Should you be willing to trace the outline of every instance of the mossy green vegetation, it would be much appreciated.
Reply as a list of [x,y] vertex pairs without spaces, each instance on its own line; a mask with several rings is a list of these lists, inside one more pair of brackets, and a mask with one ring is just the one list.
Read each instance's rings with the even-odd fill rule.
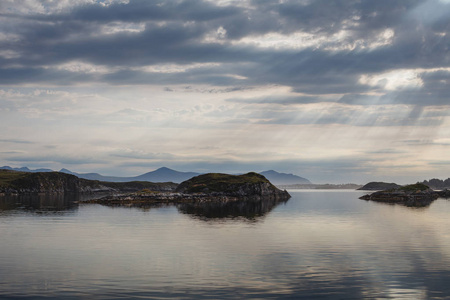
[[13,171],[7,170],[0,170],[0,187],[4,188],[11,187],[11,186],[15,180],[22,178],[27,176],[28,173],[24,172]]
[[424,191],[430,189],[427,185],[420,183],[415,183],[417,184],[413,184],[400,187],[399,189],[403,191],[409,191],[413,192],[418,191]]
[[9,173],[1,172],[2,178],[0,187],[5,191],[14,192],[62,192],[66,191],[70,192],[74,192],[78,191],[79,183],[78,179],[76,176],[68,174],[56,172],[38,172],[34,173],[13,171],[9,170]]

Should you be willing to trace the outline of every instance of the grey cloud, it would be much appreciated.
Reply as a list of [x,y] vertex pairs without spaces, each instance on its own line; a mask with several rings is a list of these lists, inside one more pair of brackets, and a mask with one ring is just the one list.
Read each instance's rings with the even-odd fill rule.
[[32,144],[35,142],[25,140],[15,139],[0,139],[0,143],[4,143],[21,144]]
[[375,96],[352,93],[347,94],[340,97],[339,102],[343,103],[365,105],[365,104],[376,105],[393,104],[397,103],[410,104],[418,106],[446,106],[450,105],[450,100],[449,96],[450,88],[450,72],[441,69],[440,71],[426,72],[419,75],[419,77],[423,83],[423,87],[411,88],[407,88],[400,90],[387,92],[383,95]]
[[187,92],[203,93],[208,94],[216,94],[229,93],[236,92],[253,90],[254,88],[255,87],[247,86],[238,86],[232,87],[234,86],[223,88],[193,88],[189,86],[186,87],[181,89],[169,88],[168,87],[164,88],[165,91],[170,92],[176,91]]
[[31,68],[24,67],[20,68],[8,68],[0,69],[0,85],[12,85],[28,83],[38,84],[41,83],[46,83],[52,85],[69,85],[86,82],[92,82],[94,79],[94,75],[80,72],[73,72],[55,69],[39,68]]
[[[116,4],[105,7],[94,5],[85,6],[61,18],[58,23],[42,24],[29,24],[28,30],[24,35],[23,43],[29,41],[29,48],[32,44],[35,50],[48,51],[56,55],[55,60],[62,54],[69,59],[82,58],[88,48],[91,52],[96,53],[100,50],[112,49],[97,58],[99,64],[111,54],[111,62],[118,59],[120,65],[120,55],[114,56],[115,52],[125,54],[127,50],[137,49],[133,56],[139,56],[142,46],[146,49],[145,56],[150,56],[155,52],[163,57],[166,52],[165,46],[175,46],[174,41],[179,41],[178,46],[189,39],[191,44],[198,44],[198,41],[191,41],[201,36],[212,28],[216,28],[228,20],[242,35],[254,34],[254,30],[246,31],[246,26],[241,26],[234,17],[245,19],[247,23],[260,29],[258,23],[260,19],[271,26],[261,33],[274,32],[284,32],[283,27],[290,26],[282,23],[283,18],[271,21],[276,10],[274,6],[269,9],[259,6],[253,9],[248,8],[245,10],[246,14],[256,13],[262,8],[263,13],[259,13],[257,17],[250,17],[243,14],[243,9],[214,7],[210,4],[199,1],[177,3],[183,8],[189,7],[188,11],[205,11],[212,19],[210,23],[206,24],[198,16],[192,20],[197,22],[187,27],[179,21],[181,16],[170,17],[174,14],[180,14],[181,9],[168,0],[163,3],[156,3],[145,1],[132,1],[128,4]],[[140,35],[118,34],[108,38],[99,37],[89,38],[89,33],[83,38],[78,38],[73,43],[65,37],[63,45],[58,40],[74,32],[92,31],[94,28],[78,19],[79,15],[86,15],[88,21],[97,22],[109,22],[115,20],[130,21],[134,22],[139,21],[141,15],[146,15],[150,19],[157,17],[170,23],[154,28],[148,23],[145,33]],[[342,1],[327,2],[318,9],[319,1],[313,1],[310,5],[304,6],[289,4],[280,5],[279,11],[283,11],[283,7],[288,6],[285,12],[304,12],[299,15],[307,15],[310,20],[321,20],[321,24],[327,23],[319,17],[325,13],[324,19],[332,20],[331,15],[339,16],[341,12],[346,15],[349,7],[358,2]],[[297,24],[287,31],[302,29],[307,32],[312,31],[303,24]],[[227,10],[234,12],[222,15],[209,12],[213,9],[220,11]],[[390,6],[386,3],[383,11],[376,11],[380,15],[389,11]],[[221,51],[210,57],[211,61],[224,55]],[[186,53],[188,49],[179,49],[178,55],[182,56],[181,51]],[[230,37],[233,29],[225,27]],[[237,58],[244,53],[236,50]],[[51,40],[50,46],[42,42]],[[167,13],[160,12],[162,6]],[[126,54],[121,58],[129,58]],[[201,52],[201,48],[195,50]],[[341,60],[346,58],[337,57]],[[334,66],[329,63],[325,65]],[[192,31],[197,33],[192,35]],[[298,8],[292,8],[293,5]],[[298,18],[302,20],[307,18]]]
[[424,85],[419,89],[406,90],[393,92],[384,96],[394,102],[427,106],[430,105],[450,105],[450,84],[449,86],[450,78],[450,72],[446,71],[435,71],[437,72],[432,72],[421,74],[420,77]]
[[433,166],[445,166],[450,165],[450,161],[442,160],[438,160],[440,161],[435,161],[429,162],[426,164]]
[[138,22],[152,20],[185,20],[206,21],[214,19],[222,18],[240,13],[237,7],[222,7],[213,5],[212,3],[198,0],[188,1],[152,1],[132,0],[127,3],[118,3],[112,4],[106,7],[98,5],[86,5],[78,8],[69,15],[64,15],[60,18],[70,18],[84,21],[99,22],[109,22],[113,21],[132,22]]
[[[108,83],[120,85],[121,84],[131,85],[140,84],[160,84],[164,85],[173,84],[206,84],[228,86],[239,84],[239,81],[224,74],[221,74],[217,71],[211,71],[200,74],[195,74],[189,75],[190,72],[176,73],[167,73],[147,72],[139,71],[123,70],[102,76],[101,81]],[[246,88],[237,86],[228,90],[231,91],[240,89],[244,89]],[[200,91],[197,89],[193,89],[190,91]]]
[[302,3],[298,1],[287,1],[272,8],[277,9],[280,15],[294,22],[299,26],[308,28],[311,31],[321,31],[334,32],[339,30],[343,27],[341,23],[345,20],[351,19],[356,13],[355,8],[359,1],[350,1],[346,0],[332,1],[321,0],[317,1],[310,1],[306,3]]
[[411,146],[423,146],[432,145],[433,143],[433,141],[432,140],[424,139],[411,139],[407,140],[399,141],[402,143]]
[[367,154],[400,154],[404,154],[408,152],[399,150],[396,149],[389,148],[387,149],[382,149],[374,151],[370,151],[364,152]]
[[[0,84],[7,85],[29,83],[35,84],[44,82],[60,85],[69,85],[86,82],[106,82],[114,84],[205,84],[243,88],[250,86],[277,84],[288,86],[294,91],[313,95],[340,94],[341,102],[351,104],[355,103],[364,104],[375,100],[381,103],[409,103],[419,105],[444,105],[449,91],[448,74],[423,74],[424,87],[416,91],[397,91],[376,99],[357,95],[379,90],[379,87],[363,85],[358,81],[361,75],[379,73],[401,68],[433,68],[450,66],[449,48],[450,36],[437,34],[448,29],[449,5],[438,1],[404,1],[396,0],[384,1],[286,1],[279,3],[257,0],[247,7],[228,6],[222,7],[206,1],[133,1],[102,6],[95,4],[87,4],[59,14],[19,15],[3,14],[1,32],[18,35],[16,40],[1,39],[0,47],[15,54],[0,58]],[[349,36],[342,42],[327,42],[331,46],[377,36],[388,27],[395,31],[392,44],[374,49],[330,50],[319,45],[301,50],[287,49],[263,49],[250,45],[245,46],[232,44],[232,40],[274,32],[285,34],[297,31],[313,33],[317,36],[328,37],[342,30],[347,30]],[[201,62],[223,63],[217,67],[195,68],[178,74],[166,74],[135,71],[131,67],[168,63],[173,64],[189,64]],[[76,60],[104,66],[111,70],[105,75],[96,75],[55,69],[59,64]],[[146,23],[143,32],[122,32],[106,35],[101,33],[102,26],[113,22]],[[202,41],[206,35],[221,26],[227,31],[221,43]],[[431,11],[437,18],[427,17],[419,11],[423,7],[433,7]],[[5,21],[11,21],[14,26],[7,26]],[[322,101],[321,96],[314,101]],[[305,98],[298,101],[309,101]]]
[[359,21],[366,28],[376,28],[397,27],[400,23],[404,22],[405,17],[417,8],[424,1],[420,0],[405,1],[399,0],[381,0],[377,1],[358,1],[359,15],[361,17]]
[[403,140],[402,143],[403,143],[410,146],[428,146],[432,145],[445,146],[450,146],[450,142],[438,142],[431,139],[427,139],[423,140]]
[[158,160],[164,160],[168,161],[172,160],[177,157],[176,156],[170,153],[143,153],[132,151],[134,152],[120,151],[122,152],[112,153],[111,152],[110,156],[114,157],[131,159],[149,161]]
[[21,151],[4,151],[0,152],[2,154],[20,154],[24,152]]
[[[37,37],[27,38],[26,47],[17,50],[23,53],[21,57],[9,60],[11,64],[28,65],[32,66],[57,64],[74,60],[80,60],[90,62],[94,64],[115,66],[120,65],[145,65],[177,60],[181,63],[187,63],[208,52],[220,50],[210,45],[200,45],[193,43],[186,45],[186,41],[199,38],[203,32],[199,29],[192,26],[188,28],[181,25],[169,25],[161,28],[155,27],[146,29],[143,33],[135,34],[122,33],[111,36],[87,37],[71,40],[57,40],[47,41]],[[181,56],[181,50],[185,55]]]
[[338,124],[364,127],[377,126],[381,127],[400,126],[437,126],[442,125],[449,113],[447,109],[427,111],[421,106],[416,106],[411,108],[395,109],[385,109],[381,105],[377,109],[367,110],[362,106],[356,108],[351,106],[338,106],[319,108],[312,110],[305,110],[300,104],[297,108],[292,107],[282,108],[264,106],[264,103],[258,102],[255,103],[249,102],[252,106],[244,108],[236,117],[236,119],[246,123],[270,124],[291,125],[316,124],[329,125]]
[[108,162],[102,159],[96,159],[91,157],[83,156],[82,157],[58,155],[31,155],[27,153],[23,153],[23,154],[7,157],[7,161],[12,162],[24,164],[31,163],[39,163],[42,165],[54,163],[59,163],[65,165],[70,165],[75,164],[73,165],[92,164],[94,163],[99,164],[107,164]]
[[339,98],[338,102],[343,103],[350,104],[367,105],[384,104],[388,104],[388,102],[382,102],[380,96],[369,95],[353,93],[349,93],[349,94],[344,95]]
[[230,98],[225,101],[237,103],[260,104],[279,104],[283,105],[296,104],[300,104],[313,103],[318,102],[318,98],[314,96],[265,96],[267,97],[247,98]]

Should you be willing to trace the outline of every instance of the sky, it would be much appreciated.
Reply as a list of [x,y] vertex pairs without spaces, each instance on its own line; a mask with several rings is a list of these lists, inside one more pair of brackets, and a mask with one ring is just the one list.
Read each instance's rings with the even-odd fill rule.
[[0,166],[58,169],[65,168],[78,172],[97,172],[104,175],[135,176],[164,166],[181,171],[238,173],[269,170],[299,175],[317,183],[365,183],[369,181],[391,181],[399,183],[411,183],[425,179],[450,177],[450,53],[450,0],[300,0],[296,1],[240,0],[143,1],[45,0],[2,0],[0,4],[0,126]]

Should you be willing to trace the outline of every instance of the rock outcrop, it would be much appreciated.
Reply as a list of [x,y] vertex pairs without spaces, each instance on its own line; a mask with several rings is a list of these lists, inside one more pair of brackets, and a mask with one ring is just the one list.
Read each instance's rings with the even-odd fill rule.
[[359,199],[381,202],[402,204],[403,205],[415,207],[421,207],[426,206],[430,204],[439,197],[444,196],[445,193],[436,192],[425,185],[418,183],[416,184],[403,186],[398,188],[391,189],[382,191],[378,191],[371,194],[364,195]]
[[450,198],[450,190],[446,189],[439,191],[436,192],[438,193],[439,197],[444,198]]
[[290,197],[288,192],[279,189],[269,182],[264,176],[253,172],[242,175],[233,175],[217,173],[212,173],[200,175],[183,182],[177,187],[176,192],[187,194],[204,194],[212,196],[218,196],[259,199],[269,197],[279,199],[289,199]]
[[1,170],[2,183],[0,190],[4,193],[15,193],[19,194],[28,193],[44,193],[48,192],[50,193],[79,192],[81,188],[80,181],[76,176],[55,172],[45,172],[29,173],[13,171]]

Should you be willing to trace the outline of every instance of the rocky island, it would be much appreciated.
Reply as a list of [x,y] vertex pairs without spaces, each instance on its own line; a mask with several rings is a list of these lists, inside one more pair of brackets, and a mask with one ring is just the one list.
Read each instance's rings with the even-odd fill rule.
[[283,198],[291,198],[287,191],[283,191],[279,189],[272,184],[263,175],[253,172],[241,175],[233,175],[217,173],[212,173],[200,175],[183,182],[177,187],[176,192],[187,194],[196,194],[200,193],[212,196],[235,197],[241,198],[244,197],[257,199],[262,197]]
[[110,205],[134,205],[170,203],[176,204],[185,203],[204,203],[209,202],[226,203],[243,200],[256,202],[263,200],[272,199],[276,201],[286,201],[291,197],[287,191],[283,191],[277,188],[272,184],[262,175],[252,172],[242,175],[233,175],[216,173],[212,173],[200,175],[183,182],[172,192],[158,192],[146,189],[138,192],[119,195],[111,195],[97,199],[91,200],[88,202]]
[[365,200],[369,200],[379,202],[402,204],[402,205],[414,207],[422,207],[427,206],[435,200],[440,197],[444,197],[446,198],[450,196],[450,191],[446,190],[440,191],[435,191],[429,188],[428,186],[421,183],[417,183],[415,184],[397,187],[390,189],[376,192],[362,196],[360,199]]
[[402,186],[395,183],[377,182],[370,182],[359,188],[357,189],[360,190],[367,190],[378,191],[394,189],[400,188]]

